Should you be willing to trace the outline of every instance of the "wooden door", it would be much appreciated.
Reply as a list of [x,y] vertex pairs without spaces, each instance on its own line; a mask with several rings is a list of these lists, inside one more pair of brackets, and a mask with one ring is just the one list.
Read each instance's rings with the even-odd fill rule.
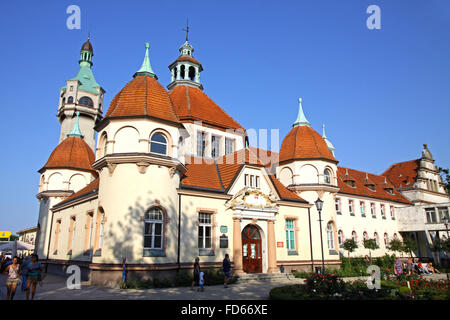
[[242,232],[242,242],[243,264],[243,268],[244,272],[251,273],[262,273],[262,258],[261,237],[260,233],[257,227],[253,225],[247,225]]

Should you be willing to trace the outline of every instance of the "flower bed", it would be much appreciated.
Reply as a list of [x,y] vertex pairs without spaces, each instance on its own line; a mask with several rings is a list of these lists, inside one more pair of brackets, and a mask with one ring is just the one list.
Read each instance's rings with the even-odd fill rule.
[[314,274],[307,276],[304,284],[284,286],[272,289],[270,293],[270,298],[276,300],[406,300],[414,299],[435,300],[450,299],[449,281],[436,281],[426,280],[417,275],[409,276],[405,274],[398,279],[388,276],[388,280],[381,280],[381,288],[377,290],[375,289],[369,289],[365,281],[360,280],[349,283],[344,281],[335,273],[333,274]]

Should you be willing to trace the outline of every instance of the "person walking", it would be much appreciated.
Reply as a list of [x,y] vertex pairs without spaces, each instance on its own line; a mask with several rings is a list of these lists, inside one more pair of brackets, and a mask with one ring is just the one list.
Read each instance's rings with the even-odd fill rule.
[[410,275],[411,275],[413,268],[413,262],[411,258],[408,258],[407,261],[407,274]]
[[226,288],[228,287],[228,283],[232,276],[231,271],[231,265],[229,257],[229,254],[225,254],[225,257],[223,261],[223,271],[225,275],[224,282],[224,288]]
[[8,275],[8,278],[6,283],[7,291],[6,300],[13,300],[16,290],[17,287],[20,283],[20,274],[21,272],[20,265],[18,262],[18,257],[14,256],[12,260],[12,263],[6,267],[4,273]]
[[37,283],[41,280],[42,266],[40,262],[38,261],[38,257],[36,254],[32,254],[31,257],[31,261],[28,265],[27,280],[26,295],[26,299],[29,300],[30,287],[32,291],[32,300],[34,300],[36,289]]
[[200,271],[199,257],[196,257],[195,260],[193,268],[193,276],[194,278],[192,282],[191,289],[192,290],[194,290],[194,285],[197,283],[199,283]]

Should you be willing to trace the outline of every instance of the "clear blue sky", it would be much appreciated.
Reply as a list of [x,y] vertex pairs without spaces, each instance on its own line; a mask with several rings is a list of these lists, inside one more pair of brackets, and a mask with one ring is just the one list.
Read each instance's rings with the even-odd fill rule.
[[[144,56],[144,43],[149,40],[152,66],[164,86],[170,82],[168,66],[178,55],[178,49],[185,37],[182,30],[188,16],[190,23],[190,39],[195,49],[194,55],[205,66],[201,78],[205,92],[246,128],[279,129],[281,139],[287,134],[297,115],[297,98],[302,97],[306,116],[316,130],[320,132],[322,123],[326,124],[327,135],[334,145],[340,165],[381,174],[391,163],[419,158],[423,142],[427,142],[439,166],[450,167],[449,121],[450,117],[450,0],[393,1],[366,0],[262,1],[58,1],[0,1],[1,69],[0,85],[2,120],[0,125],[2,182],[0,186],[0,230],[14,231],[37,224],[39,170],[57,144],[59,135],[59,124],[56,117],[59,89],[77,72],[80,46],[91,31],[95,55],[93,70],[97,81],[106,91],[105,107],[139,68]],[[381,7],[381,30],[369,30],[366,26],[366,7],[375,3]],[[81,7],[81,30],[67,30],[66,25],[66,9],[72,3]]]

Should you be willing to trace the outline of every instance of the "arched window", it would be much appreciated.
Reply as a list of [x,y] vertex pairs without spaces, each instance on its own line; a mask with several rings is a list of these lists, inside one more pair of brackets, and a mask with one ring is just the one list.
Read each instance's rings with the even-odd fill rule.
[[67,103],[73,103],[73,97],[71,96],[69,97],[68,98]]
[[379,246],[379,238],[377,232],[376,233],[375,231],[374,236],[377,246]]
[[398,237],[396,233],[394,233],[393,238],[396,240],[398,240]]
[[364,240],[368,240],[368,236],[367,232],[363,232],[363,238]]
[[338,233],[338,243],[339,245],[343,245],[344,239],[343,233],[342,230],[339,230]]
[[191,66],[188,70],[189,70],[189,74],[188,75],[190,80],[193,81],[195,80],[195,68]]
[[79,105],[87,106],[89,107],[93,107],[93,103],[92,99],[86,96],[84,96],[79,99]]
[[356,243],[357,241],[357,235],[355,231],[353,231],[352,234],[352,238]]
[[151,207],[145,214],[144,219],[145,223],[144,232],[144,249],[163,249],[163,213],[161,209],[157,207]]
[[164,135],[160,133],[156,133],[152,135],[150,144],[151,144],[150,148],[150,152],[155,153],[166,155],[167,153],[167,141]]
[[384,243],[386,247],[388,246],[389,242],[389,238],[387,233],[384,233]]
[[324,182],[327,184],[331,184],[331,173],[329,169],[325,169],[324,172]]
[[328,248],[331,250],[335,248],[334,239],[333,225],[330,221],[327,225],[327,234]]

